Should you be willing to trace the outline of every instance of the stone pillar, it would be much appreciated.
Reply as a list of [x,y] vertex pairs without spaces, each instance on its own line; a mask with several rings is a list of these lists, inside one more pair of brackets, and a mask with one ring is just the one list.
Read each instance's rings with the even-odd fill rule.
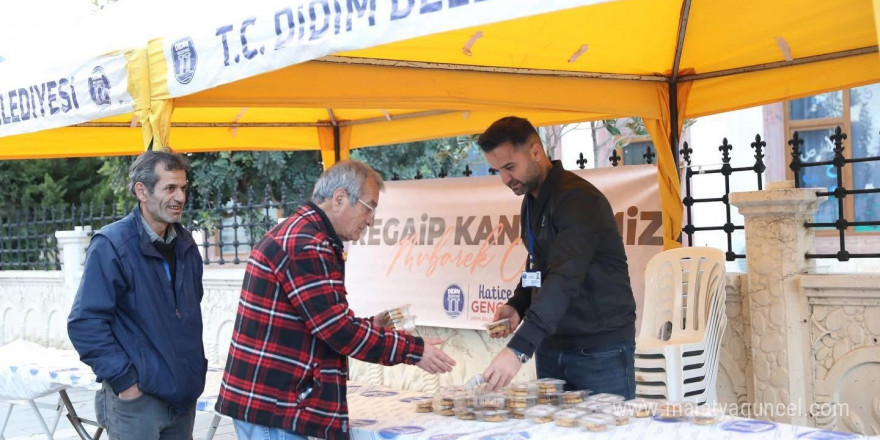
[[815,194],[825,189],[795,189],[792,181],[769,184],[767,190],[730,194],[730,203],[738,208],[745,220],[748,287],[743,293],[744,306],[749,306],[752,373],[754,384],[751,413],[752,417],[800,425],[812,424],[808,416],[812,399],[813,384],[810,361],[809,303],[795,281],[796,275],[803,273],[807,265],[805,253],[812,251],[814,232],[802,225],[812,219],[822,199]]
[[61,265],[64,276],[65,284],[75,292],[79,282],[85,259],[85,253],[92,235],[92,231],[90,226],[78,226],[72,231],[56,231],[55,234],[58,245],[61,251]]

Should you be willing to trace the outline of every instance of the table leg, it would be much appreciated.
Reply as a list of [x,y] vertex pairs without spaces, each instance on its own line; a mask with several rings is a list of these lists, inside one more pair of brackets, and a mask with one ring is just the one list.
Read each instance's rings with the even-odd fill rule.
[[[93,421],[81,418],[77,415],[76,411],[65,390],[62,390],[58,392],[67,411],[67,418],[69,419],[75,430],[82,440],[99,440],[104,428]],[[89,424],[97,427],[94,437],[90,436],[83,426],[83,423]]]
[[221,417],[219,414],[215,413],[211,424],[206,435],[205,440],[212,440],[221,421]]
[[41,427],[44,431],[48,440],[54,440],[53,434],[48,427],[39,410],[34,400],[28,398],[27,403],[31,408],[35,414],[39,422]]
[[5,437],[3,435],[14,406],[15,405],[10,402],[9,403],[9,407],[3,419],[2,425],[1,423],[0,426],[0,440],[5,440]]

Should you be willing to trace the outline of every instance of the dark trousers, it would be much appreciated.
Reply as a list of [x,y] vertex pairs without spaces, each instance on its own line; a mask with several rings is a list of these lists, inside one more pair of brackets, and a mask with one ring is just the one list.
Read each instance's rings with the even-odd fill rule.
[[96,391],[95,405],[97,422],[107,430],[110,440],[193,440],[192,436],[195,417],[195,402],[186,413],[178,414],[165,402],[147,394],[132,400],[122,400],[105,384],[100,391]]
[[634,341],[597,348],[573,351],[560,351],[553,348],[549,342],[543,343],[536,352],[536,361],[537,377],[542,378],[554,378],[566,380],[565,390],[579,390],[588,389],[594,393],[609,393],[621,395],[628,400],[635,398],[634,351]]

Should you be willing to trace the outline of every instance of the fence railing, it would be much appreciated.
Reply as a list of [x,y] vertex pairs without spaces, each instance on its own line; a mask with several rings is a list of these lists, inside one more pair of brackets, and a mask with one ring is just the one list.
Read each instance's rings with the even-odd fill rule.
[[880,162],[880,156],[856,158],[845,158],[844,153],[845,148],[842,142],[847,138],[847,134],[842,132],[841,127],[837,126],[833,134],[828,137],[834,145],[833,149],[834,155],[832,159],[826,161],[806,162],[801,159],[801,148],[804,141],[796,131],[788,142],[791,147],[792,160],[789,167],[794,171],[796,188],[801,186],[802,173],[804,169],[814,167],[834,167],[835,173],[836,187],[828,191],[817,192],[817,196],[830,196],[836,199],[837,211],[837,220],[833,222],[807,222],[804,226],[814,228],[833,228],[838,231],[839,241],[839,251],[834,254],[806,254],[806,258],[835,258],[840,261],[847,261],[852,258],[880,258],[880,253],[851,253],[846,250],[845,234],[850,227],[865,226],[880,226],[880,221],[873,220],[867,221],[853,221],[847,219],[844,203],[845,198],[850,195],[856,195],[880,193],[880,188],[847,189],[844,180],[844,167],[848,164],[864,162]]
[[[246,260],[252,247],[280,218],[290,214],[303,201],[289,198],[290,191],[282,184],[280,194],[274,195],[268,185],[259,196],[251,189],[243,200],[235,197],[225,200],[218,197],[189,198],[181,222],[197,235],[205,264],[241,264]],[[4,213],[0,219],[0,270],[23,269],[60,270],[59,252],[54,233],[60,230],[71,230],[76,226],[90,226],[94,231],[125,216],[134,206],[87,205]],[[683,232],[687,237],[687,245],[693,245],[696,233],[722,231],[726,236],[727,243],[726,260],[733,261],[746,256],[733,250],[733,233],[745,228],[732,222],[732,210],[729,200],[732,176],[736,173],[754,173],[757,190],[763,189],[762,174],[765,170],[764,157],[765,142],[757,134],[750,147],[754,150],[754,164],[736,168],[730,164],[732,147],[725,138],[718,148],[722,155],[720,167],[691,165],[692,148],[685,142],[680,152],[684,162],[684,181],[683,202],[685,213]],[[830,223],[809,222],[806,227],[838,229],[840,238],[840,251],[835,254],[808,254],[807,258],[836,258],[842,262],[852,258],[880,258],[880,253],[857,254],[846,251],[844,237],[848,228],[858,226],[880,226],[880,221],[849,221],[844,217],[843,200],[847,195],[880,193],[880,188],[845,189],[842,178],[842,167],[857,162],[880,161],[880,157],[845,159],[842,142],[846,137],[838,127],[831,139],[834,143],[834,159],[827,161],[806,163],[802,161],[799,148],[803,143],[796,132],[788,143],[792,146],[792,161],[790,166],[795,173],[796,186],[801,184],[800,173],[803,168],[832,165],[837,171],[837,188],[817,194],[836,197],[838,206],[838,220]],[[693,225],[694,211],[699,205],[722,202],[727,220],[722,224],[699,226]],[[713,174],[721,174],[724,179],[724,190],[717,197],[694,198],[694,180]],[[466,178],[476,173],[467,164],[463,170],[455,173]],[[654,154],[649,146],[642,156],[648,164],[653,162]],[[608,161],[617,167],[621,159],[616,148]],[[576,164],[582,169],[587,162],[582,154]],[[436,177],[443,178],[448,176],[446,168],[441,168]],[[391,172],[391,180],[401,180],[398,172]],[[413,178],[422,179],[421,173],[417,172]],[[485,175],[486,169],[481,169],[479,174]],[[489,169],[488,174],[495,174],[495,170]]]
[[91,205],[71,205],[63,207],[53,207],[49,209],[20,210],[6,215],[0,221],[0,270],[30,269],[45,270],[60,270],[59,251],[54,231],[73,230],[75,226],[91,226],[93,230],[122,218],[128,211],[121,207],[106,205],[98,207]]
[[[754,151],[755,161],[753,165],[745,167],[734,167],[730,165],[732,146],[725,137],[718,149],[722,155],[722,165],[718,168],[705,167],[701,166],[695,171],[691,164],[691,156],[693,149],[689,147],[688,142],[684,142],[680,152],[685,163],[684,196],[682,201],[685,209],[685,223],[682,230],[687,236],[689,246],[693,246],[694,234],[701,231],[722,231],[726,234],[727,248],[725,255],[727,261],[734,261],[739,258],[746,258],[745,254],[739,254],[733,251],[733,235],[736,230],[744,230],[744,225],[737,225],[732,222],[732,209],[729,201],[731,177],[734,173],[749,172],[755,174],[757,190],[763,190],[762,174],[766,169],[763,150],[766,146],[766,142],[762,141],[760,135],[755,135],[755,142],[749,144]],[[726,221],[723,225],[693,226],[693,210],[696,204],[720,203],[724,204]],[[724,178],[724,193],[718,197],[694,198],[692,191],[694,178],[713,174],[721,174]]]

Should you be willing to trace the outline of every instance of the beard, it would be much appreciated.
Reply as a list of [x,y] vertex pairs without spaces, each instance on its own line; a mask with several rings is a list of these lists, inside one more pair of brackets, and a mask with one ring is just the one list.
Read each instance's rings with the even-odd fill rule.
[[529,168],[529,175],[522,181],[514,179],[510,180],[507,185],[516,195],[520,196],[530,192],[538,187],[539,171],[536,163],[535,166]]

